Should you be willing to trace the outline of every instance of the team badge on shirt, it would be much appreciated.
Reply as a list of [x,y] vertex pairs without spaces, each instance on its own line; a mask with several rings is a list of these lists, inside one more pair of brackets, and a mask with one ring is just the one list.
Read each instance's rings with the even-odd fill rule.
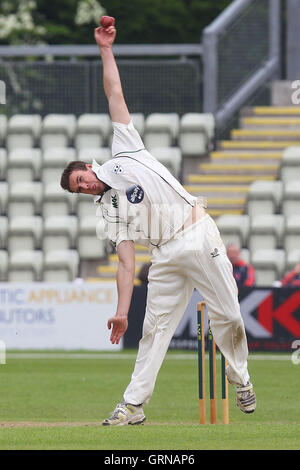
[[122,166],[118,164],[116,164],[113,168],[112,172],[113,171],[116,174],[120,174],[124,172],[124,170]]
[[144,193],[143,189],[139,186],[135,184],[135,185],[130,186],[126,191],[126,194],[128,201],[134,204],[140,203],[143,199],[144,197]]

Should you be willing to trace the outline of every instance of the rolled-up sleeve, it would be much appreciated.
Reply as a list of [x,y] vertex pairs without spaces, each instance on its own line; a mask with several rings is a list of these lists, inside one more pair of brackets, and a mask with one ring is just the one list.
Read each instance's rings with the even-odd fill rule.
[[133,241],[128,231],[127,224],[121,223],[114,224],[109,222],[108,225],[108,237],[115,246],[117,247],[122,241],[127,240],[131,240]]

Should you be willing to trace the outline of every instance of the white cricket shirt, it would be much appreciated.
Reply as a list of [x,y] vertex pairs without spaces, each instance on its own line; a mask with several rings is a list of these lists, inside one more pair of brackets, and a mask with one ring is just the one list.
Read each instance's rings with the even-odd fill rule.
[[193,206],[196,204],[197,198],[189,194],[165,167],[145,149],[142,139],[131,121],[128,125],[113,122],[114,135],[112,145],[112,158],[100,166],[93,160],[92,169],[100,180],[111,187],[103,196],[96,196],[95,201],[101,210],[101,214],[107,223],[107,236],[117,245],[124,240],[131,240],[149,247],[159,246],[170,240],[181,227],[190,214]]

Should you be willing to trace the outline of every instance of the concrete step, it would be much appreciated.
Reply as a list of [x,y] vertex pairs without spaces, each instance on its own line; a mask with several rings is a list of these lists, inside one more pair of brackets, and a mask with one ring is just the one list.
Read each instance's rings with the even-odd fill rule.
[[234,140],[254,140],[261,141],[259,140],[266,141],[283,141],[288,140],[286,141],[300,140],[300,130],[276,130],[272,129],[270,130],[266,129],[262,130],[254,129],[233,129],[231,132],[231,138]]
[[220,198],[245,197],[249,191],[250,185],[221,185],[217,184],[211,185],[203,184],[199,185],[195,184],[193,185],[185,185],[184,188],[191,194],[198,196],[204,196],[208,198],[218,197]]
[[213,163],[199,164],[200,170],[202,174],[213,174],[217,175],[224,174],[237,174],[260,175],[277,174],[279,168],[279,164],[275,164],[255,163],[257,164],[249,163],[232,163],[227,162],[225,163]]
[[261,175],[257,174],[253,175],[232,175],[234,174],[218,175],[215,174],[211,175],[204,175],[198,174],[200,175],[194,174],[196,175],[188,175],[188,183],[202,183],[231,184],[235,184],[239,185],[242,183],[247,183],[249,184],[257,180],[271,180],[271,181],[276,179],[276,175]]
[[[139,266],[139,268],[142,264],[150,262],[150,256],[145,254],[145,255],[136,254],[135,256],[135,260],[136,266]],[[113,254],[109,255],[109,264],[112,265],[117,265],[119,261],[118,255],[116,254]]]
[[244,212],[244,210],[240,209],[212,209],[208,208],[207,211],[207,212],[210,216],[214,218],[219,217],[219,216],[228,214],[233,215],[242,215]]
[[[99,274],[103,277],[112,277],[116,275],[117,269],[117,265],[100,265],[97,269],[98,274]],[[139,267],[136,267],[135,270],[136,275],[139,271]]]
[[289,118],[287,117],[244,117],[239,119],[241,129],[271,129],[275,130],[277,129],[296,130],[300,130],[300,118],[296,117]]
[[242,108],[240,115],[243,117],[250,116],[266,116],[264,117],[273,116],[280,116],[285,117],[296,116],[300,116],[300,106],[259,106],[255,107],[246,107]]
[[255,150],[283,150],[288,147],[293,146],[300,146],[300,140],[279,141],[257,140],[224,140],[218,142],[218,149],[221,150],[238,150],[236,151],[246,150],[250,151]]
[[136,254],[143,253],[148,253],[149,251],[147,247],[142,245],[136,244],[135,245],[135,250]]
[[[114,283],[116,282],[116,278],[114,277],[89,277],[85,280],[88,282],[93,283],[97,283],[114,282]],[[137,279],[135,277],[134,281],[134,285],[139,285],[142,283]]]
[[279,163],[282,157],[282,152],[262,151],[254,151],[250,152],[242,151],[217,151],[210,154],[212,163],[224,163],[228,161],[232,162],[236,162],[243,163],[241,162],[250,163],[261,163],[259,162],[268,163]]
[[246,197],[209,197],[207,198],[208,210],[236,210],[236,209],[240,210],[244,210],[246,199]]

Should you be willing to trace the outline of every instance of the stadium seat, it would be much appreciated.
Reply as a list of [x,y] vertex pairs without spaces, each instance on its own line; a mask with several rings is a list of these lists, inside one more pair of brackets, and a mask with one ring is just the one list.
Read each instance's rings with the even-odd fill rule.
[[44,257],[43,274],[43,282],[67,282],[72,281],[76,278],[78,274],[79,262],[79,258],[78,254],[76,250],[55,250],[45,253]]
[[251,217],[261,214],[274,214],[279,210],[282,198],[283,186],[282,181],[266,181],[262,180],[260,181],[256,181],[251,184],[249,191],[247,195],[247,214]]
[[79,218],[85,217],[87,216],[91,216],[95,217],[97,209],[97,205],[94,204],[94,198],[95,196],[84,194],[78,194],[77,210],[77,214]]
[[2,114],[0,114],[0,146],[1,146],[5,147],[6,143],[7,127],[7,122],[8,120],[6,115]]
[[221,236],[225,245],[232,243],[236,244],[241,247],[247,247],[247,242],[249,229],[250,219],[248,215],[237,215],[226,214],[219,216],[216,222],[217,225],[221,234]]
[[8,218],[5,216],[0,216],[0,248],[6,248],[7,241],[8,225]]
[[145,121],[144,142],[145,146],[149,151],[156,147],[168,147],[174,145],[176,141],[178,135],[179,129],[179,115],[176,113],[153,113],[148,115]]
[[289,147],[284,150],[281,161],[280,172],[280,176],[283,183],[294,180],[300,180],[300,147]]
[[42,157],[40,149],[34,149],[18,148],[10,152],[8,156],[7,171],[7,179],[10,184],[17,181],[28,181],[39,180],[41,175]]
[[18,114],[13,116],[9,119],[7,128],[6,145],[7,149],[9,152],[17,148],[33,148],[37,143],[40,135],[41,129],[41,116],[36,114],[30,115],[26,115]]
[[18,183],[13,183],[10,187],[8,205],[8,214],[10,218],[18,216],[26,216],[39,215],[41,211],[42,195],[42,182],[16,182]]
[[111,131],[112,126],[110,118],[108,114],[84,114],[78,117],[76,128],[75,139],[75,146],[78,151],[85,148],[98,148],[103,147],[106,145],[108,137]]
[[256,286],[272,286],[274,282],[279,280],[283,278],[285,266],[285,251],[280,249],[259,249],[254,252],[251,256],[251,262],[254,268],[255,272]]
[[145,127],[145,118],[143,113],[131,113],[131,118],[134,126],[142,138],[143,138]]
[[8,272],[7,276],[9,282],[31,282],[40,281],[42,277],[43,257],[42,251],[36,250],[24,250],[22,251],[14,252],[10,255],[8,263]]
[[69,162],[77,160],[76,154],[76,150],[73,148],[53,147],[44,151],[43,155],[42,168],[42,183],[46,184],[53,181],[60,182],[62,172]]
[[284,186],[282,204],[282,212],[285,217],[289,217],[291,215],[295,215],[299,213],[300,203],[300,179],[298,180],[294,180],[286,182]]
[[100,165],[101,165],[111,158],[112,154],[111,153],[111,149],[107,147],[102,147],[104,148],[85,148],[79,151],[78,156],[78,160],[82,161],[89,164],[92,164],[93,160],[97,160],[95,161]]
[[76,119],[75,115],[71,114],[48,114],[43,120],[42,124],[40,142],[40,147],[44,150],[55,147],[55,148],[62,147],[67,147],[72,144],[75,132],[76,124]]
[[296,249],[300,248],[300,215],[296,214],[287,217],[285,225],[284,240],[283,245],[284,243],[284,248],[286,251],[288,253]]
[[8,194],[8,184],[5,182],[0,182],[0,214],[6,214],[7,212]]
[[286,261],[285,272],[286,273],[290,271],[295,268],[296,265],[299,264],[300,260],[300,247],[296,249],[289,252],[288,253],[286,257]]
[[1,148],[0,151],[0,180],[6,180],[7,172],[7,153],[6,149]]
[[43,240],[42,244],[44,252],[47,252],[53,250],[66,250],[74,248],[76,243],[77,235],[77,216],[51,216],[44,219],[44,225]]
[[241,259],[247,263],[248,264],[250,264],[250,252],[247,248],[243,248],[242,250],[241,248]]
[[282,247],[282,243],[284,228],[284,216],[277,214],[261,214],[251,218],[250,222],[249,239],[248,246],[250,250],[251,254],[260,249],[274,249]]
[[0,281],[6,281],[7,279],[8,260],[8,252],[5,250],[0,250]]
[[182,159],[181,151],[179,147],[156,147],[151,150],[152,155],[159,161],[166,166],[173,175],[177,178],[180,176]]
[[106,224],[104,220],[94,215],[80,218],[79,222],[78,237],[77,248],[80,258],[84,260],[93,259],[98,259],[102,258],[106,256],[106,245],[107,237],[105,229]]
[[[145,118],[144,114],[140,113],[131,113],[131,115],[130,115],[134,126],[136,130],[137,130],[141,137],[143,139],[145,127]],[[108,147],[111,149],[113,137],[113,128],[108,139]]]
[[7,244],[9,252],[13,253],[17,251],[28,250],[33,250],[37,249],[41,247],[41,242],[43,230],[43,220],[41,216],[17,216],[9,219],[8,230],[8,240]]
[[179,135],[179,145],[182,151],[183,156],[189,156],[194,157],[206,155],[209,152],[214,134],[215,123],[213,114],[207,113],[186,113],[181,117]]
[[58,181],[51,181],[53,182],[46,183],[43,187],[43,199],[42,212],[44,218],[54,215],[70,215],[76,211],[76,208],[78,196],[77,194],[71,193],[62,189]]

